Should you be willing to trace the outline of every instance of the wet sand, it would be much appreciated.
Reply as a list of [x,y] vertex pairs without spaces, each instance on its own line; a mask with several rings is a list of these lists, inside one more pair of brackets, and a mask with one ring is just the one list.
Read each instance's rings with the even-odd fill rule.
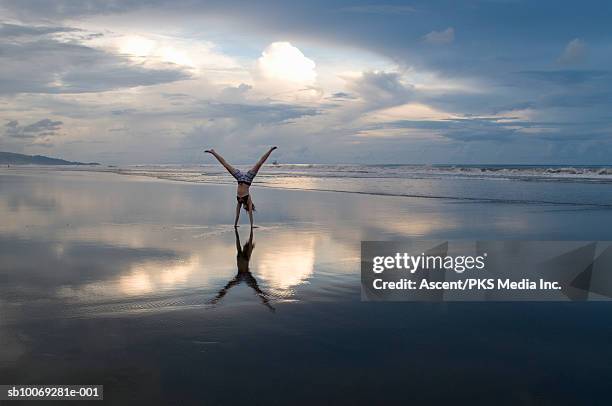
[[258,208],[250,258],[243,258],[249,239],[248,217],[243,212],[238,244],[232,224],[235,205],[234,186],[201,185],[105,173],[9,169],[0,171],[0,342],[0,374],[4,383],[104,384],[107,404],[138,402],[189,404],[245,402],[280,404],[336,403],[353,404],[382,401],[428,403],[448,401],[484,404],[550,403],[555,404],[596,403],[606,398],[605,384],[612,376],[610,365],[612,330],[608,303],[474,303],[432,304],[359,302],[359,241],[418,237],[432,239],[524,239],[611,240],[612,209],[429,199],[308,191],[292,191],[253,187],[252,194]]

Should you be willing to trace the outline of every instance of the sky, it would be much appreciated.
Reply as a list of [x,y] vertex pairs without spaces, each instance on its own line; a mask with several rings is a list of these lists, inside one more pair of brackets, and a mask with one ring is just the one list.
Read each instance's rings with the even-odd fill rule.
[[273,1],[117,0],[0,0],[0,150],[111,164],[190,164],[213,163],[202,151],[213,147],[234,164],[247,163],[257,159],[269,146],[277,145],[276,160],[289,163],[449,164],[612,164],[612,2],[491,0],[379,2],[371,1]]

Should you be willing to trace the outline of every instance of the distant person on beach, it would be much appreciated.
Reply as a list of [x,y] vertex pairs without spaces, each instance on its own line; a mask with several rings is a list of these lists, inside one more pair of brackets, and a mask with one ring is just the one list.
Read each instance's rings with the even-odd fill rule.
[[249,189],[252,182],[261,167],[271,154],[277,148],[276,146],[270,148],[250,170],[244,173],[233,167],[221,156],[213,149],[205,150],[205,152],[212,154],[228,171],[237,181],[237,199],[236,214],[234,226],[237,227],[240,215],[240,211],[241,205],[247,213],[248,211],[251,227],[253,227],[253,212],[256,210],[249,192]]

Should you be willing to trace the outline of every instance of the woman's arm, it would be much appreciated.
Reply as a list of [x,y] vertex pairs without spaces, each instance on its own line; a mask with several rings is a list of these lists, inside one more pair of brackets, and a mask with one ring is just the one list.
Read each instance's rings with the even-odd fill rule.
[[269,151],[265,153],[250,171],[256,174],[268,158],[273,151],[278,148],[276,146],[272,147],[271,147]]
[[233,175],[234,174],[236,170],[221,156],[213,149],[209,149],[211,150],[205,150],[206,153],[210,153],[211,154],[227,169],[229,173]]

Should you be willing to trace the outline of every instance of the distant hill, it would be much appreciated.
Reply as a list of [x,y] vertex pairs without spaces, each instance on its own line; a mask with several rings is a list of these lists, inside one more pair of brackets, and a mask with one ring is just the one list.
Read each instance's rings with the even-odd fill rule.
[[66,160],[39,155],[33,155],[35,156],[8,152],[0,152],[0,164],[5,165],[9,164],[12,165],[99,165],[99,163],[92,162],[88,163],[66,161]]

